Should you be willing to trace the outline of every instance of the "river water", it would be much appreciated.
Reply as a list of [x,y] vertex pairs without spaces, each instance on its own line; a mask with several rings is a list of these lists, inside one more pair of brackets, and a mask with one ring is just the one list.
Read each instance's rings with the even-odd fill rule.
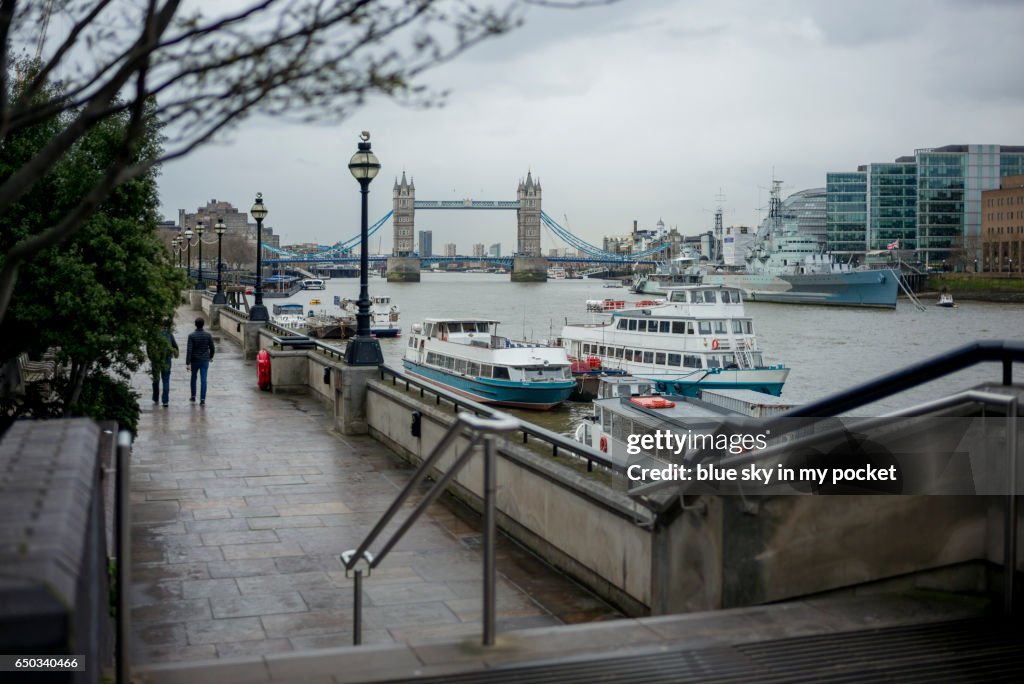
[[[753,318],[757,338],[767,363],[784,363],[791,371],[781,397],[798,404],[812,401],[979,339],[1024,339],[1024,305],[960,302],[956,309],[940,309],[927,300],[924,312],[902,299],[895,310],[883,310],[760,303],[745,303],[746,313]],[[522,339],[550,339],[558,336],[565,321],[584,322],[595,316],[585,311],[585,300],[609,298],[632,300],[650,298],[629,293],[626,288],[605,288],[600,280],[563,280],[544,283],[510,283],[508,274],[466,273],[423,273],[421,283],[389,283],[375,275],[369,280],[370,295],[389,295],[400,308],[403,332],[426,317],[477,317],[501,321],[499,334]],[[987,381],[1000,381],[1002,369],[996,364],[983,364],[857,410],[857,415],[876,415],[963,389]],[[590,411],[589,404],[567,404],[548,412],[519,411],[520,416],[554,430],[569,434],[581,416]],[[329,311],[335,295],[356,300],[359,292],[358,279],[337,278],[325,281],[326,291],[303,291],[288,299],[268,299],[265,304],[299,302],[308,305],[310,298],[319,298]],[[405,337],[380,340],[386,364],[400,369]]]

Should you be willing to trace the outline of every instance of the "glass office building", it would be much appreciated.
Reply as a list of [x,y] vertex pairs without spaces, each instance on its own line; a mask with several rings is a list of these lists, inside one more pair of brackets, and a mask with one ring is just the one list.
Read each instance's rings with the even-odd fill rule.
[[867,240],[867,171],[856,172],[829,172],[826,177],[826,244],[829,251],[840,253],[861,253],[866,250]]
[[867,213],[868,217],[867,250],[883,250],[898,240],[900,250],[912,250],[917,248],[917,181],[916,164],[913,157],[899,158],[895,163],[875,163],[867,165],[868,192],[867,197]]
[[813,188],[800,191],[789,196],[781,203],[782,224],[786,230],[795,230],[803,234],[817,236],[824,241],[826,234],[826,188]]

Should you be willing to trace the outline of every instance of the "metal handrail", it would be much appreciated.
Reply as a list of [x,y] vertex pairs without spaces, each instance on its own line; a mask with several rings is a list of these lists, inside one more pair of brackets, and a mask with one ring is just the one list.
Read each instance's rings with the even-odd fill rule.
[[[495,560],[496,526],[495,514],[496,468],[493,434],[516,431],[520,426],[520,421],[512,416],[496,412],[487,418],[463,412],[457,418],[360,545],[343,553],[341,557],[347,577],[352,571],[354,579],[353,645],[361,644],[362,612],[362,589],[363,563],[368,576],[383,560],[409,529],[446,488],[448,484],[468,461],[475,447],[482,442],[484,449],[484,511],[483,646],[493,645],[495,637],[496,567]],[[448,448],[464,433],[468,433],[469,444],[448,470],[437,479],[420,502],[375,555],[368,550]]]
[[[625,466],[616,463],[606,454],[561,434],[527,422],[521,422],[518,430],[522,435],[523,444],[528,444],[530,436],[550,444],[553,457],[557,457],[561,451],[586,461],[588,471],[592,470],[593,462],[617,473],[625,474]],[[411,386],[421,390],[421,396],[426,392],[433,394],[439,404],[442,399],[452,404],[455,410],[464,409],[470,411],[474,414],[492,417],[505,414],[486,405],[468,399],[430,383],[418,380],[396,369],[381,364],[379,368],[381,380],[391,375],[393,385],[397,385],[398,381],[404,382],[408,391]]]

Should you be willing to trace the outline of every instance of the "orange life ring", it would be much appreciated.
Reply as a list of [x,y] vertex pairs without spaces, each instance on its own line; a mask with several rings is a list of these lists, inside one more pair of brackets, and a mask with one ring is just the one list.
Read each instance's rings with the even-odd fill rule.
[[717,338],[716,338],[712,340],[711,346],[712,350],[717,350],[719,347],[719,342]]
[[599,447],[601,452],[608,453],[608,440],[606,436],[602,435],[599,442]]

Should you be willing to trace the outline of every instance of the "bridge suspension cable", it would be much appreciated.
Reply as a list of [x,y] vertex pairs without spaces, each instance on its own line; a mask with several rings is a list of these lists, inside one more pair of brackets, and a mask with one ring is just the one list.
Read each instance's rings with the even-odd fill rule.
[[625,255],[609,252],[585,241],[561,226],[545,212],[541,210],[541,219],[553,234],[571,246],[593,257],[626,262],[645,258],[665,250],[665,244],[650,249]]

